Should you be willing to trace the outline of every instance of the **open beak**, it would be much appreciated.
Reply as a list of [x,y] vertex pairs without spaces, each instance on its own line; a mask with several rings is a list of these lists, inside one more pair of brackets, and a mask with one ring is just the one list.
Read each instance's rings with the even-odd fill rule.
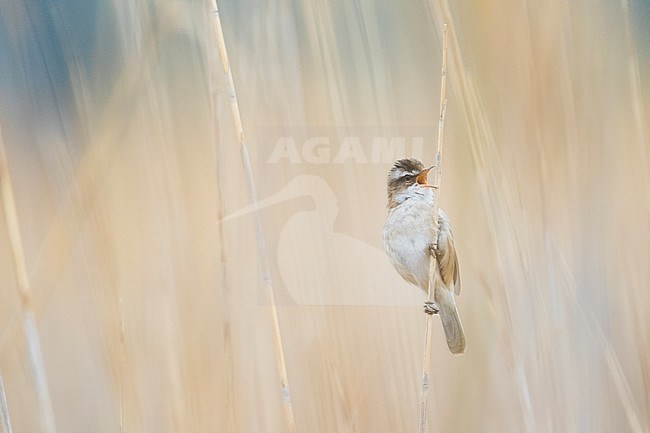
[[417,183],[425,186],[429,186],[428,182],[427,181],[427,176],[429,172],[434,166],[432,166],[427,168],[420,172],[416,178]]

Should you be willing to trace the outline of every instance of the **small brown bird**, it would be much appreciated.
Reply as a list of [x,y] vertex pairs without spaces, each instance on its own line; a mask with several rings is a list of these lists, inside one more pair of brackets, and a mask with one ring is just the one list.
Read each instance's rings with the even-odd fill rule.
[[[427,183],[427,176],[432,167],[426,168],[418,159],[402,159],[397,161],[391,169],[388,176],[388,213],[383,232],[384,245],[393,266],[405,280],[427,292],[429,275],[429,255],[434,253],[439,267],[442,281],[438,280],[434,293],[434,303],[426,302],[424,307],[426,314],[439,314],[450,351],[455,354],[463,353],[465,349],[465,337],[455,301],[455,295],[459,295],[461,286],[458,261],[448,217],[440,208],[438,212],[439,228],[434,215],[434,198],[437,193],[433,187]],[[437,238],[437,249],[433,249]]]

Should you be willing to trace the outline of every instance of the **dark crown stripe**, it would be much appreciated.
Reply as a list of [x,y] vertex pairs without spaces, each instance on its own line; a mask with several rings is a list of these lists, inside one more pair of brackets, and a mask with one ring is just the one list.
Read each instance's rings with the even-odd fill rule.
[[393,165],[393,170],[399,169],[403,170],[407,172],[418,172],[424,169],[423,164],[419,160],[412,158],[404,158],[406,159],[401,159],[395,162],[394,167]]

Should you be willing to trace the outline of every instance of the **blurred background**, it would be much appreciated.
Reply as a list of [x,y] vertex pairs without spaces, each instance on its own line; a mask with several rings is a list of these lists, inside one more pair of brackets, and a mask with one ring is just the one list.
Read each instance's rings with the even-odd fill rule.
[[[429,432],[635,432],[650,432],[650,146],[649,142],[650,4],[646,1],[433,1],[386,2],[363,0],[297,1],[223,0],[219,6],[257,192],[265,249],[260,251],[228,90],[217,46],[213,2],[162,0],[102,1],[0,0],[0,126],[23,252],[9,241],[14,230],[6,210],[0,224],[0,371],[8,416],[1,429],[16,432],[183,432],[270,433],[287,431],[264,278],[274,283],[297,432],[403,433],[417,431],[425,316],[420,310],[425,295],[401,280],[383,252],[381,232],[386,212],[386,175],[394,160],[408,155],[433,163],[437,130],[443,22],[450,26],[448,98],[441,204],[451,218],[461,262],[463,289],[458,303],[468,340],[466,355],[450,356],[437,318],[434,323]],[[21,292],[16,257],[23,257],[30,290]],[[10,202],[4,171],[3,205]]]

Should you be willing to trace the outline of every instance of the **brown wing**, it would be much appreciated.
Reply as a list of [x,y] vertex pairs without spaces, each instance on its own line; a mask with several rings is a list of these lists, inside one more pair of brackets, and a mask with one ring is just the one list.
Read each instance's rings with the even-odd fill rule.
[[456,295],[460,294],[461,284],[459,266],[453,236],[447,215],[441,210],[439,210],[439,215],[440,231],[438,241],[438,252],[439,250],[438,260],[442,278],[444,283],[448,287],[454,286],[454,291]]

